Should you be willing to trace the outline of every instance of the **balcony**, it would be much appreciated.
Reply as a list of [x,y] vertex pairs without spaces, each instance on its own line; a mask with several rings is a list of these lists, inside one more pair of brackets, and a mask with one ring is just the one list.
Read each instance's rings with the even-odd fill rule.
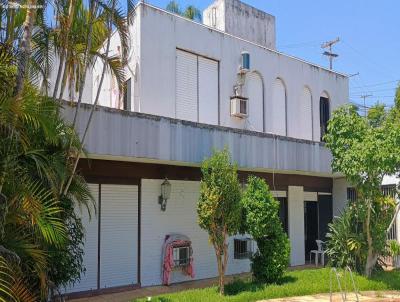
[[[331,155],[328,149],[322,143],[303,140],[246,130],[204,124],[133,112],[125,111],[99,106],[94,115],[85,144],[85,148],[91,158],[130,161],[165,163],[177,165],[199,166],[203,159],[209,156],[213,149],[220,149],[227,146],[240,169],[254,171],[272,171],[284,173],[306,174],[321,176],[332,176],[331,165]],[[82,134],[92,106],[88,104],[82,104],[78,119],[77,130]],[[75,109],[65,102],[63,113],[68,120],[72,121]]]

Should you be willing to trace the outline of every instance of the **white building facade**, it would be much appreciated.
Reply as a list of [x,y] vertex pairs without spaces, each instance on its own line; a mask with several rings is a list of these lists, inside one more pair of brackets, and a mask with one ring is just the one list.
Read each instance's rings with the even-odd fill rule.
[[[84,214],[83,220],[86,227],[85,263],[86,271],[79,283],[68,289],[68,293],[89,294],[107,289],[114,290],[161,284],[162,247],[166,236],[177,233],[189,237],[192,243],[196,279],[215,277],[217,273],[215,255],[206,232],[198,227],[196,208],[199,192],[201,162],[216,149],[228,147],[234,161],[238,163],[240,180],[244,182],[250,173],[264,178],[281,204],[281,220],[291,242],[291,266],[304,265],[317,239],[324,239],[328,224],[344,205],[347,199],[347,182],[331,173],[331,154],[321,141],[331,112],[348,101],[348,78],[344,75],[284,54],[276,51],[275,17],[235,0],[217,0],[203,12],[204,24],[197,23],[142,2],[137,5],[133,22],[130,26],[131,38],[131,50],[126,71],[128,76],[126,96],[120,97],[114,78],[108,73],[105,78],[97,110],[86,143],[88,158],[81,161],[79,171],[89,181],[98,209],[97,216],[90,221]],[[228,275],[250,271],[250,262],[248,258],[239,257],[236,243],[245,238],[238,235],[229,239]],[[171,183],[171,194],[164,212],[158,203],[162,182],[166,177]],[[76,129],[82,134],[93,100],[86,100]],[[96,95],[101,68],[99,62],[92,72],[92,96]],[[192,280],[179,270],[173,270],[172,283]],[[116,55],[120,48],[118,37],[113,35],[111,52]],[[67,106],[63,112],[71,120],[75,109]]]

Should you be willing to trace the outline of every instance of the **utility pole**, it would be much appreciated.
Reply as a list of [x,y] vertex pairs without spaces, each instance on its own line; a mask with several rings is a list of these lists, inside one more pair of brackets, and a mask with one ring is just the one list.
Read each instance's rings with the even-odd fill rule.
[[366,99],[366,98],[374,96],[371,94],[365,94],[363,95],[362,95],[359,97],[363,99],[364,115],[366,118],[367,114]]
[[331,71],[333,68],[333,59],[338,57],[339,55],[332,52],[332,46],[340,41],[340,39],[339,37],[334,40],[326,42],[321,45],[321,48],[324,49],[329,48],[329,51],[324,51],[323,55],[327,56],[329,57],[330,67]]

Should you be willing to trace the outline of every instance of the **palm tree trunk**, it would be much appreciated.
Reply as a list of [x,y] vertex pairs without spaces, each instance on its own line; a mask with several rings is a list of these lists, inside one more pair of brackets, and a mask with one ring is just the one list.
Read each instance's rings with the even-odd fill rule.
[[53,96],[52,96],[54,100],[56,98],[60,81],[62,70],[63,72],[64,62],[64,50],[62,50],[60,56],[60,60],[58,68],[56,80],[54,84]]
[[[62,48],[60,56],[60,62],[57,74],[57,77],[53,93],[53,99],[55,99],[57,95],[59,83],[64,63],[65,60],[68,54],[67,50],[69,45],[69,32],[73,22],[74,16],[75,4],[75,0],[71,0],[69,4],[68,15],[68,20],[66,28],[64,29],[64,33],[62,38],[64,39]],[[64,77],[66,68],[66,64],[64,67],[64,71],[63,80],[64,82]],[[62,90],[61,97],[58,98],[61,99],[63,94]]]
[[21,52],[21,58],[20,63],[18,67],[18,70],[16,82],[15,94],[18,95],[20,94],[23,88],[26,75],[27,67],[30,54],[31,50],[31,42],[33,26],[36,10],[35,6],[38,0],[28,0],[27,4],[28,6],[26,15],[25,20],[23,26],[23,35],[20,46]]
[[[96,97],[90,113],[88,121],[82,137],[80,150],[77,154],[74,162],[73,169],[64,190],[64,195],[66,195],[71,184],[74,175],[76,171],[77,167],[83,148],[89,128],[95,111],[97,106],[106,70],[106,62],[104,62],[101,77],[97,91]],[[112,29],[112,18],[114,10],[115,10],[116,0],[113,0],[112,5],[111,13],[108,22],[108,31],[107,44],[105,54],[106,59],[109,53],[111,39]],[[81,100],[81,90],[79,97]],[[79,105],[79,99],[78,101],[78,107]],[[74,116],[77,117],[77,115]],[[73,121],[76,122],[76,120]]]
[[86,76],[88,66],[89,58],[89,54],[91,49],[92,39],[93,25],[94,15],[96,14],[97,8],[97,4],[95,0],[90,0],[90,5],[89,27],[88,32],[88,39],[85,51],[83,68],[83,72],[82,76],[80,80],[78,95],[77,107],[76,108],[72,125],[72,127],[75,127],[79,112],[82,99],[84,86],[85,86]]
[[64,66],[63,75],[64,76],[62,76],[60,92],[59,96],[57,100],[60,101],[62,100],[66,85],[67,81],[68,70],[67,61],[66,59]]

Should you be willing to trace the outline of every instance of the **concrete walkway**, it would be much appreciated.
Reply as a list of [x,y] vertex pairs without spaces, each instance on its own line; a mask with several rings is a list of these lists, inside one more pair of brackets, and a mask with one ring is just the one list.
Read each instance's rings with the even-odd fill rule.
[[[383,292],[376,292],[370,291],[372,292],[363,292],[357,296],[360,302],[366,301],[371,302],[376,302],[381,301],[383,302],[400,301],[400,292],[391,291]],[[265,300],[257,301],[260,302],[311,302],[324,302],[330,301],[330,294],[318,294],[315,295],[285,298]],[[342,297],[339,293],[335,293],[332,298],[332,302],[342,302]],[[353,301],[357,301],[355,294],[347,294],[347,301],[351,302]]]

